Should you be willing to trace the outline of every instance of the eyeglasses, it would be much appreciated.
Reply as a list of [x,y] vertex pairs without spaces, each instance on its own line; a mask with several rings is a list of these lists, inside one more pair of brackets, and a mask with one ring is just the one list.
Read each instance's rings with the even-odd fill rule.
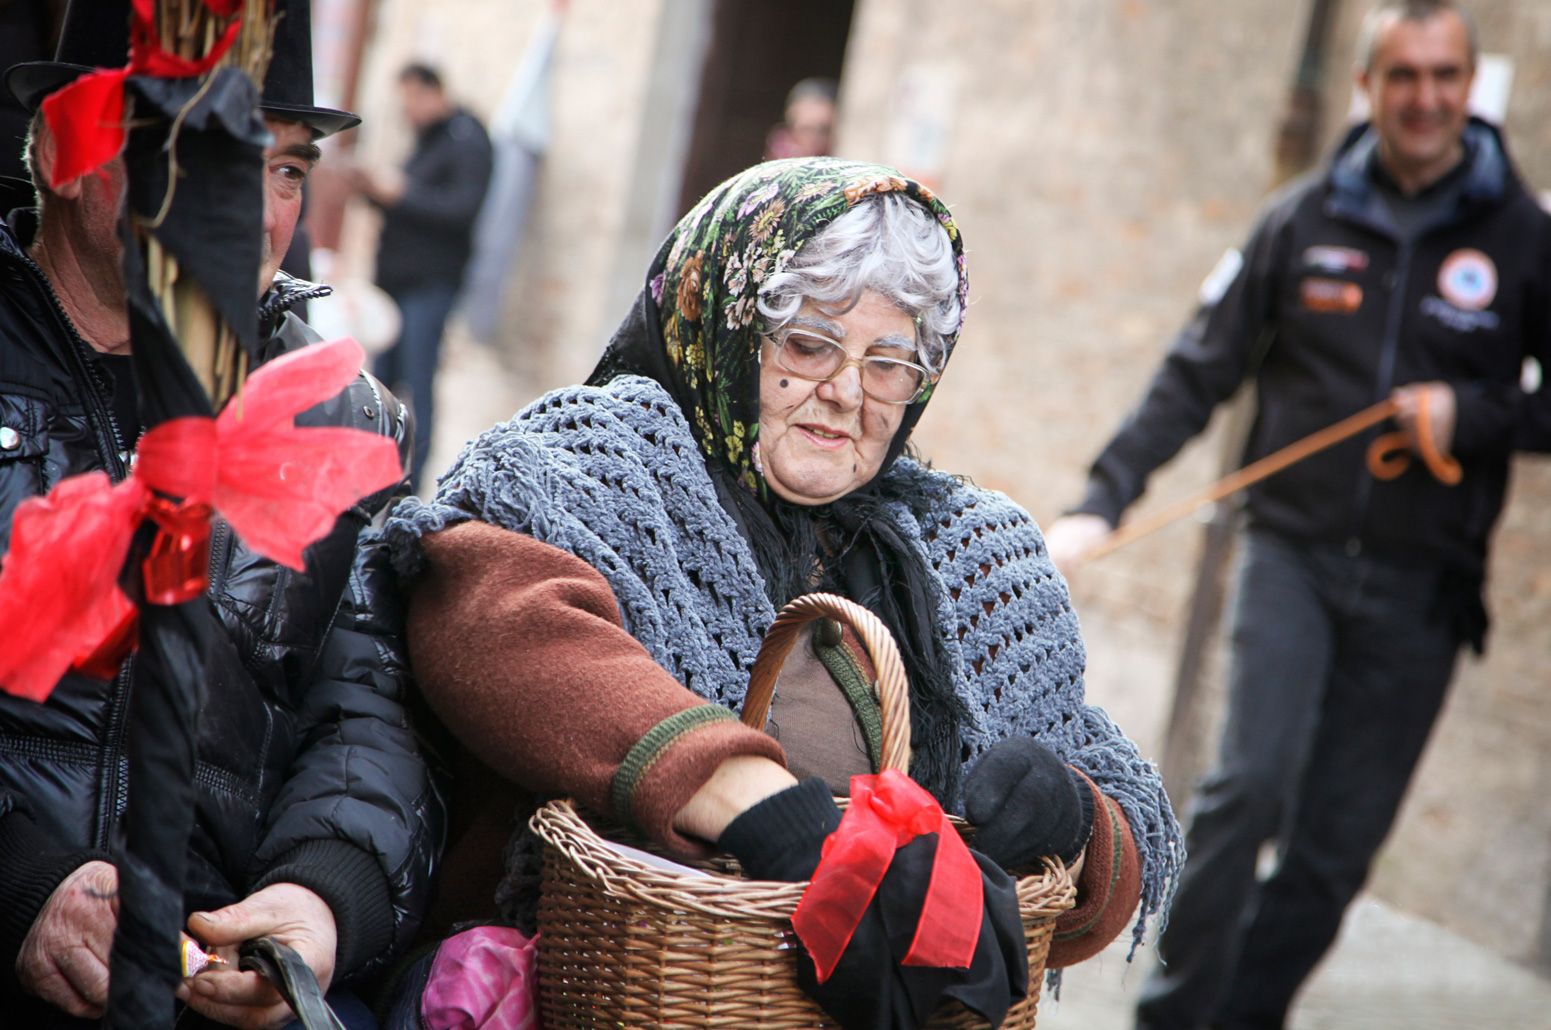
[[766,336],[774,348],[775,363],[784,371],[808,381],[823,382],[834,380],[846,367],[859,366],[862,391],[869,397],[888,404],[904,405],[917,401],[934,383],[930,371],[915,362],[877,355],[852,358],[840,343],[807,329],[783,328]]

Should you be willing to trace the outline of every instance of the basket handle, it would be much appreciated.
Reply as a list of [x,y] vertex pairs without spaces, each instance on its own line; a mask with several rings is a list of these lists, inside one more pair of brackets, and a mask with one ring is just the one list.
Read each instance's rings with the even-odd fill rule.
[[861,639],[877,673],[882,731],[881,768],[908,773],[910,753],[910,719],[908,684],[898,648],[887,627],[877,616],[861,605],[833,594],[817,593],[797,597],[783,607],[765,637],[753,667],[741,714],[742,723],[763,732],[767,721],[777,679],[805,624],[829,617],[850,624]]

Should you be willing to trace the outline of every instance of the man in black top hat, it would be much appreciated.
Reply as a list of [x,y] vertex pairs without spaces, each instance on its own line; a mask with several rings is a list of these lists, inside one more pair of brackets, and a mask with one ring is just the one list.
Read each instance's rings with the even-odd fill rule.
[[[184,887],[189,932],[208,946],[228,949],[257,936],[274,936],[298,951],[324,987],[382,966],[418,926],[441,833],[443,809],[403,707],[408,683],[398,644],[396,612],[374,552],[357,546],[357,537],[394,491],[384,491],[343,514],[330,534],[309,548],[300,574],[257,556],[217,520],[211,540],[209,601],[223,631],[208,661],[198,727],[196,813]],[[7,1025],[58,1026],[101,1016],[107,991],[125,800],[125,719],[132,655],[109,680],[72,669],[42,704],[0,694],[0,1001]],[[117,228],[124,196],[123,161],[54,188],[46,187],[58,150],[46,121],[35,116],[28,152],[39,204],[0,227],[0,560],[8,550],[15,507],[72,474],[97,469],[122,479],[140,430]],[[318,340],[287,308],[328,290],[277,272],[296,224],[303,183],[319,155],[315,140],[358,123],[353,114],[313,106],[308,4],[282,0],[273,56],[260,105],[273,140],[265,153],[260,327],[263,360]],[[14,66],[5,83],[28,109],[93,66],[126,64],[128,4],[72,3],[56,60]],[[269,984],[234,967],[187,981],[180,992],[191,1008],[222,1023],[257,1026],[284,1022],[289,1012]],[[339,396],[298,417],[302,425],[344,426],[387,434],[408,449],[403,407],[364,373]]]

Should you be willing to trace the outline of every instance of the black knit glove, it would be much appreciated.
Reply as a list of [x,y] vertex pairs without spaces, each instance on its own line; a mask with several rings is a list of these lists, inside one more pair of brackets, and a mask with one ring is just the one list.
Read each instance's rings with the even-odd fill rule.
[[794,882],[810,879],[820,860],[823,841],[838,827],[842,816],[823,780],[811,778],[769,797],[743,812],[726,827],[718,841],[718,846],[738,859],[746,874],[752,879]]
[[1044,855],[1054,855],[1070,865],[1086,846],[1094,821],[1093,793],[1081,776],[1063,763],[1051,749],[1031,737],[1013,737],[1000,742],[987,751],[968,774],[965,785],[965,815],[977,828],[973,846],[1008,870],[1031,867]]
[[[799,951],[798,986],[847,1030],[909,1030],[924,1023],[941,1000],[953,997],[997,1025],[1013,1001],[1027,994],[1027,957],[1013,881],[983,855],[974,856],[981,870],[985,903],[977,945],[968,971],[900,965],[913,940],[935,856],[937,836],[930,833],[900,848],[829,980],[819,985],[814,965],[804,948]],[[840,815],[823,780],[809,779],[754,806],[730,823],[717,844],[737,858],[751,877],[792,882],[809,879],[819,862],[823,840],[839,825]]]

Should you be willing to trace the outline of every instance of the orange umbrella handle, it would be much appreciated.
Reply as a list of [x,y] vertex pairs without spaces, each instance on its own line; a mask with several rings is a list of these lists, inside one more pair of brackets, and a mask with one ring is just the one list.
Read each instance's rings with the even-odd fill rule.
[[[1457,485],[1462,479],[1462,466],[1451,456],[1443,454],[1437,446],[1433,433],[1429,410],[1430,404],[1429,394],[1424,391],[1418,395],[1417,435],[1420,454],[1430,473],[1440,482],[1450,486]],[[1411,449],[1409,439],[1402,430],[1379,435],[1372,443],[1367,453],[1367,464],[1371,474],[1381,480],[1393,480],[1405,472],[1411,465]]]
[[1411,452],[1409,440],[1405,432],[1397,430],[1379,435],[1370,444],[1366,457],[1367,468],[1376,479],[1386,481],[1396,479],[1411,466]]

